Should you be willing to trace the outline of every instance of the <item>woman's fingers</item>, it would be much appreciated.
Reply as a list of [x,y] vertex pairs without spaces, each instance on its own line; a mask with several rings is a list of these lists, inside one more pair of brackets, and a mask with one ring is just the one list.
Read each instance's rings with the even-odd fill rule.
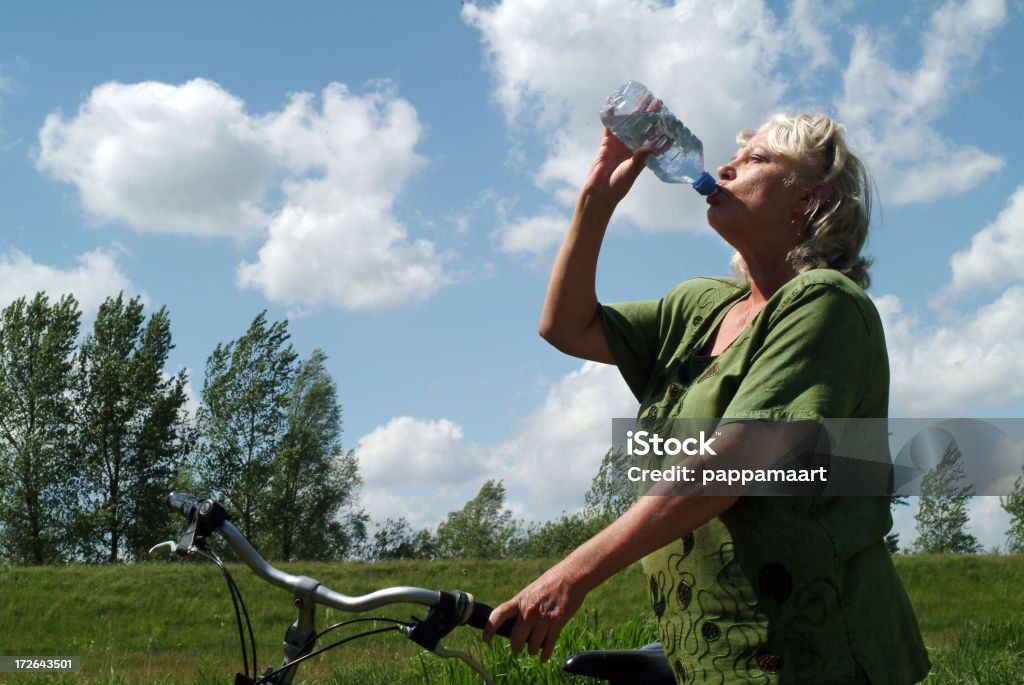
[[506,621],[517,616],[518,612],[517,605],[514,599],[508,601],[497,607],[490,614],[487,625],[482,632],[482,639],[485,643],[489,642],[497,632],[498,628],[503,625]]
[[490,641],[499,626],[509,619],[516,619],[509,637],[511,649],[518,654],[525,646],[531,655],[540,655],[542,662],[549,659],[563,627],[579,608],[586,593],[569,581],[564,570],[551,569],[512,598],[492,611],[483,634],[483,640]]
[[543,645],[543,650],[540,657],[541,662],[547,662],[552,654],[561,630],[564,626],[564,621],[554,623],[549,627],[546,638]]

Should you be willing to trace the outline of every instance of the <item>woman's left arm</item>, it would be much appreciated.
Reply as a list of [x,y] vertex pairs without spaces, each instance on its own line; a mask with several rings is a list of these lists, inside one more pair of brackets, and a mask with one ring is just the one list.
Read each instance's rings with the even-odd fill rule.
[[562,629],[580,607],[586,595],[605,580],[654,551],[685,535],[724,512],[735,503],[738,497],[672,496],[644,496],[618,519],[578,548],[511,599],[494,609],[483,635],[484,642],[489,641],[499,626],[509,619],[517,619],[510,637],[511,648],[518,653],[525,645],[531,655],[541,652],[541,661],[547,661]]
[[[509,619],[517,619],[510,637],[512,649],[519,652],[526,645],[530,654],[541,653],[542,662],[549,658],[562,628],[580,607],[587,593],[615,574],[651,553],[688,534],[729,509],[749,487],[741,485],[729,486],[715,485],[713,491],[702,485],[703,477],[692,483],[660,483],[643,496],[624,514],[512,598],[495,609],[483,634],[488,642],[499,627]],[[787,455],[819,426],[813,421],[782,422],[746,420],[721,424],[715,432],[715,451],[686,459],[696,472],[706,469],[768,468]],[[707,491],[715,492],[717,497],[700,494]]]

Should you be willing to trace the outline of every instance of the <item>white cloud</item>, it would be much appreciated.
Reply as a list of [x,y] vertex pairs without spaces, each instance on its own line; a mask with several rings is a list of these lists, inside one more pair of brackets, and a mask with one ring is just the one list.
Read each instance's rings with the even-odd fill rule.
[[39,291],[47,292],[52,301],[67,293],[74,295],[85,318],[93,317],[104,300],[123,291],[129,294],[137,291],[118,265],[116,249],[94,250],[76,257],[76,267],[64,269],[35,262],[30,256],[12,248],[6,254],[0,254],[0,307],[4,307],[20,297],[32,298]]
[[[535,180],[565,206],[570,208],[600,140],[601,128],[597,113],[604,98],[626,79],[640,79],[657,94],[704,140],[708,160],[723,160],[734,152],[736,132],[764,119],[780,102],[786,83],[772,71],[784,52],[796,49],[787,31],[761,3],[692,5],[621,0],[552,3],[533,0],[506,1],[486,8],[470,4],[464,5],[463,19],[482,33],[495,83],[494,96],[517,135],[528,133],[540,139],[546,153],[535,172]],[[660,183],[650,174],[644,174],[617,213],[645,229],[704,228],[704,205],[696,194],[685,188]],[[552,243],[548,231],[523,228],[545,225],[548,212],[538,218],[509,222],[515,233],[501,245],[504,249],[537,252]]]
[[[925,324],[914,311],[904,311],[902,301],[895,295],[886,295],[875,299],[885,327],[891,365],[892,407],[900,414],[932,415],[965,414],[979,407],[999,407],[1024,398],[1024,357],[1020,353],[1019,341],[1024,334],[1024,287],[1018,269],[1024,258],[1024,185],[1016,189],[995,221],[973,235],[969,247],[950,257],[951,278],[932,302],[933,309],[942,314],[938,324]],[[951,296],[976,295],[969,308]],[[979,290],[998,290],[989,302]]]
[[154,82],[132,84],[106,83],[94,89],[73,118],[51,113],[39,133],[38,169],[77,187],[85,211],[101,221],[123,221],[136,230],[238,238],[267,237],[255,261],[238,265],[237,285],[260,290],[268,299],[300,309],[328,305],[349,309],[377,309],[425,299],[451,280],[444,268],[447,256],[438,253],[431,241],[412,239],[392,210],[406,179],[426,164],[414,148],[423,133],[415,109],[384,83],[365,95],[354,94],[343,84],[331,83],[318,98],[308,93],[293,94],[283,110],[259,116],[248,114],[242,101],[208,80],[196,79],[178,86]]
[[970,71],[988,41],[1005,20],[1005,4],[1000,0],[971,0],[960,3],[951,0],[935,11],[921,35],[922,56],[913,71],[900,71],[886,59],[883,41],[874,28],[861,27],[856,30],[854,44],[844,76],[844,91],[837,106],[840,117],[853,133],[855,141],[885,192],[885,201],[897,204],[920,202],[970,190],[1004,165],[1001,158],[968,145],[960,145],[946,138],[933,126],[953,97],[969,80]]
[[404,516],[415,528],[434,527],[451,511],[459,509],[476,494],[483,481],[493,477],[487,469],[487,452],[483,446],[465,441],[461,426],[447,419],[427,420],[404,416],[393,419],[359,439],[355,450],[364,484],[361,494],[361,504],[375,521]]
[[786,24],[785,32],[794,38],[797,49],[808,57],[810,70],[802,70],[801,75],[805,76],[813,70],[821,68],[832,63],[835,59],[828,39],[827,24],[837,19],[837,3],[824,3],[811,0],[796,0],[792,3],[791,11]]
[[[972,187],[1003,166],[1001,157],[949,140],[934,127],[946,104],[971,77],[978,55],[1005,19],[1004,3],[990,0],[945,4],[933,13],[920,40],[921,58],[911,71],[900,71],[887,59],[878,27],[859,28],[843,74],[830,41],[837,27],[849,21],[849,5],[795,2],[785,15],[773,13],[764,3],[656,3],[639,0],[599,0],[553,3],[536,0],[507,0],[490,6],[464,5],[463,20],[481,32],[494,82],[494,96],[518,138],[540,142],[544,153],[533,172],[535,183],[570,210],[600,138],[597,112],[604,97],[626,78],[643,80],[704,141],[707,164],[712,169],[734,152],[736,131],[760,124],[772,111],[794,108],[784,67],[800,63],[799,80],[824,72],[842,76],[843,90],[836,94],[838,112],[893,203],[921,202]],[[651,174],[644,174],[616,213],[642,229],[705,229],[704,208],[698,197],[683,187],[659,183]],[[546,228],[549,212],[508,222],[501,230],[500,250],[535,253],[550,249],[552,241]],[[817,98],[805,106],[822,109],[829,103]]]
[[463,431],[459,425],[446,419],[424,420],[403,416],[392,419],[384,426],[377,428],[359,440],[356,449],[361,472],[366,480],[376,485],[403,484],[413,482],[464,482],[481,474],[484,470],[472,447],[463,443]]
[[999,497],[993,496],[986,496],[982,497],[975,497],[970,500],[968,507],[969,520],[968,527],[969,532],[975,536],[982,545],[983,551],[987,552],[995,548],[1003,548],[1006,541],[1006,535],[1011,519],[1009,515],[1000,505]]
[[974,235],[968,248],[953,255],[950,260],[953,274],[948,290],[958,293],[981,288],[998,288],[1021,280],[1020,268],[1024,261],[1024,186],[1019,186],[995,221]]
[[267,221],[259,206],[273,178],[273,161],[242,101],[208,80],[196,79],[179,86],[155,82],[131,84],[107,83],[94,88],[75,116],[66,120],[58,111],[49,115],[40,131],[37,167],[59,180],[76,185],[85,211],[104,221],[124,221],[136,230],[200,235],[253,236]]
[[259,288],[269,299],[293,305],[334,303],[348,309],[370,309],[426,299],[450,280],[443,267],[444,259],[427,240],[410,240],[405,229],[390,211],[406,179],[426,163],[414,150],[422,131],[414,108],[386,87],[365,96],[354,95],[344,85],[334,83],[324,90],[319,112],[310,94],[295,95],[284,111],[265,120],[266,134],[297,177],[284,185],[285,205],[270,224],[270,234],[255,263],[242,264],[237,272],[240,286]]
[[510,499],[519,500],[524,510],[536,513],[532,517],[539,520],[551,519],[563,510],[572,510],[583,505],[583,495],[589,487],[604,455],[612,444],[612,419],[634,417],[639,407],[615,366],[586,362],[579,369],[568,374],[551,387],[543,405],[516,425],[515,438],[501,446],[501,473],[509,489]]
[[897,413],[921,416],[959,414],[974,406],[998,406],[1024,397],[1024,357],[1020,353],[1019,341],[1024,335],[1024,286],[1017,285],[1007,289],[992,302],[966,314],[956,314],[954,320],[933,326],[923,324],[913,313],[904,313],[899,297],[888,295],[875,299],[883,320],[889,350],[891,369],[892,404]]
[[560,243],[567,230],[569,219],[564,212],[552,209],[538,215],[517,219],[499,226],[495,233],[500,251],[511,254],[542,254]]
[[603,456],[611,444],[611,418],[635,416],[637,405],[614,367],[587,362],[552,385],[543,405],[519,422],[511,439],[491,446],[465,440],[461,427],[450,421],[398,417],[360,439],[355,450],[365,483],[361,503],[376,521],[404,514],[416,527],[435,526],[450,512],[459,509],[477,493],[484,480],[501,479],[507,490],[507,504],[519,517],[539,521],[550,520],[562,511],[578,509]]

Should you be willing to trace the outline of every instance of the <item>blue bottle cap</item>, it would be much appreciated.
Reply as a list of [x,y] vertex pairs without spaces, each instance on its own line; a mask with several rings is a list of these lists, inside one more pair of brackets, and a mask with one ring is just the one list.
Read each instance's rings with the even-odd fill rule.
[[707,196],[712,194],[718,190],[716,179],[708,172],[704,171],[692,184],[695,190],[702,195]]

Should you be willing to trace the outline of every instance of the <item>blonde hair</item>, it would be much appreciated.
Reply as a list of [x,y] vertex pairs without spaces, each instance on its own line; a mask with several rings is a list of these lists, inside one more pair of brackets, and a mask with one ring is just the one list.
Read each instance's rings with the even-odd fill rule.
[[[770,149],[794,161],[797,168],[789,182],[811,186],[822,183],[831,186],[832,194],[823,201],[818,197],[808,213],[807,238],[789,253],[787,259],[797,273],[816,268],[831,268],[839,271],[865,289],[871,284],[868,272],[871,260],[859,254],[866,241],[871,212],[871,177],[866,167],[849,149],[844,138],[845,127],[824,113],[792,115],[782,113],[772,116],[758,131],[743,130],[736,139],[742,145],[759,132],[765,132]],[[737,252],[732,259],[733,271],[747,279],[746,264]]]

